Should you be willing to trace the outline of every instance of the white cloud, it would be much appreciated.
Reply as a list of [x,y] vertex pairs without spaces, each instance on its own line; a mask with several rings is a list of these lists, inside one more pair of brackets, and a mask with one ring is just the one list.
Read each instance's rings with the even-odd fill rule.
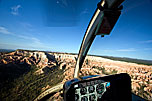
[[40,40],[34,37],[23,35],[14,34],[14,33],[9,31],[7,28],[0,26],[0,33],[3,34],[10,35],[23,39],[30,41],[31,41],[31,45],[43,45],[40,41]]
[[20,24],[25,28],[29,28],[33,27],[30,23],[26,22],[21,22]]
[[29,40],[35,43],[40,44],[41,44],[40,40],[34,37],[27,36],[23,35],[19,35],[15,34],[14,33],[9,31],[7,28],[0,26],[0,33],[3,34],[10,35],[24,39]]
[[11,7],[11,11],[12,9],[11,14],[14,15],[19,15],[19,8],[21,8],[21,5],[16,5],[18,6]]
[[132,48],[128,48],[130,49],[120,49],[115,51],[124,52],[129,52],[136,51],[136,49]]
[[145,41],[140,41],[140,43],[152,43],[152,40],[147,40]]
[[23,35],[22,35],[18,35],[16,36],[24,39],[28,39],[31,38]]
[[26,30],[30,31],[34,31],[35,30],[33,26],[33,25],[27,22],[19,22],[22,27]]
[[25,35],[17,34],[10,32],[7,28],[3,27],[0,26],[0,33],[4,34],[8,35],[6,34],[11,35],[17,37],[21,39],[25,39],[27,43],[28,42],[30,42],[30,44],[27,44],[25,43],[25,45],[19,45],[23,43],[12,44],[14,43],[8,43],[6,46],[5,43],[0,43],[0,49],[1,47],[4,48],[2,47],[7,48],[11,48],[9,49],[17,48],[15,49],[20,48],[32,49],[36,49],[41,50],[39,49],[44,50],[48,49],[46,50],[52,49],[50,47],[41,42],[38,38]]
[[67,0],[62,0],[60,1],[64,4],[62,5],[68,6],[68,4]]
[[59,4],[61,5],[59,6],[68,7],[68,3],[67,0],[57,0],[56,3]]
[[126,49],[106,49],[102,51],[106,53],[113,52],[130,52],[137,51],[137,50],[133,48],[130,48]]
[[103,51],[108,53],[109,52],[113,52],[113,50],[105,49],[107,50],[103,50]]
[[59,4],[59,1],[55,2],[58,4]]
[[22,35],[16,35],[17,37],[28,40],[32,41],[31,45],[32,44],[42,45],[40,44],[42,44],[38,38],[28,36]]
[[144,48],[144,50],[148,50],[146,51],[151,50],[152,50],[152,48]]
[[144,0],[137,1],[135,0],[133,1],[128,1],[128,6],[126,7],[125,8],[122,13],[122,14],[126,13],[131,10],[135,8],[140,7],[140,6],[145,4],[145,3],[149,1],[147,0],[142,1]]
[[48,49],[46,50],[52,49],[50,47],[41,42],[38,38],[34,37],[27,36],[21,35],[16,36],[19,37],[28,41],[31,41],[31,43],[25,46],[27,47],[25,48],[32,49],[44,50]]
[[39,39],[32,37],[31,40],[36,44],[42,45],[42,44]]
[[3,34],[13,34],[7,30],[7,28],[0,26],[0,33]]
[[89,10],[87,8],[83,10],[80,14],[80,16],[84,14],[89,14]]

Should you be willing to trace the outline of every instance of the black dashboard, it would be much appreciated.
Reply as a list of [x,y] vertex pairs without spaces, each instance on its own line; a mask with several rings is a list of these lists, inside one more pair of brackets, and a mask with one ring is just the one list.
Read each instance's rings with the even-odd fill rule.
[[118,74],[102,77],[98,75],[94,75],[82,77],[81,80],[76,78],[68,81],[64,84],[64,101],[131,101],[131,80],[128,74],[124,73],[120,73],[122,74]]

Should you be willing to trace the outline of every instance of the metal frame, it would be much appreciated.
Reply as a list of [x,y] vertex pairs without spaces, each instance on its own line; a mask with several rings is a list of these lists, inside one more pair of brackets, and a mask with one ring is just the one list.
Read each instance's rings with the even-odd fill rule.
[[[100,35],[102,36],[110,34],[108,33],[109,34],[105,33],[98,33],[102,22],[104,17],[104,11],[108,10],[113,11],[118,11],[118,6],[125,0],[102,0],[98,3],[98,7],[95,12],[88,26],[83,39],[79,52],[78,57],[76,64],[74,75],[74,78],[79,78],[79,72],[81,68],[85,58],[88,52],[90,47],[96,36],[96,35]],[[38,101],[42,99],[49,94],[51,94],[62,90],[63,88],[63,83],[61,83],[45,91],[38,96],[34,101]]]
[[[113,13],[117,12],[119,13],[116,18],[115,21],[117,21],[121,12],[119,8],[120,4],[125,0],[101,0],[103,1],[99,2],[98,7],[95,12],[89,24],[84,36],[79,52],[77,62],[76,60],[76,65],[74,74],[74,78],[79,78],[79,72],[81,68],[85,58],[88,52],[90,47],[96,36],[96,35],[100,34],[102,36],[110,34],[108,33],[98,33],[99,31],[100,26],[102,26],[101,24],[104,20],[105,13],[104,12],[106,11],[115,12]],[[114,23],[111,29],[112,29],[115,23]]]

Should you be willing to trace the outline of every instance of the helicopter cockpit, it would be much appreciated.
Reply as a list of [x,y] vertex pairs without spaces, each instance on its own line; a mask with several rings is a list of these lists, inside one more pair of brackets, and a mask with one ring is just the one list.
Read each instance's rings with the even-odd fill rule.
[[128,74],[125,74],[125,73],[108,76],[102,77],[98,75],[94,75],[83,77],[79,77],[79,70],[80,70],[86,55],[96,35],[101,35],[101,37],[104,37],[104,35],[109,35],[111,31],[118,19],[121,13],[122,6],[121,3],[125,0],[112,0],[114,1],[108,0],[102,0],[102,1],[98,3],[97,8],[91,20],[86,32],[80,49],[79,54],[77,61],[75,70],[74,79],[70,80],[65,83],[63,88],[64,90],[64,99],[65,101],[69,101],[72,99],[76,101],[112,101],[112,100],[116,101],[120,101],[124,100],[129,101],[131,100],[131,79]]
[[[101,37],[104,37],[105,35],[109,35],[121,14],[121,11],[123,7],[121,4],[122,4],[124,0],[102,0],[97,4],[97,8],[88,26],[82,41],[78,56],[76,63],[74,74],[74,79],[67,81],[63,84],[56,85],[56,86],[50,89],[49,93],[51,93],[63,90],[63,95],[64,101],[131,101],[135,98],[136,101],[137,99],[132,95],[131,90],[131,80],[130,76],[126,73],[122,73],[118,74],[105,76],[97,75],[93,75],[82,77],[79,76],[80,70],[87,54],[92,43],[97,35],[101,35]],[[41,99],[43,97],[40,97],[48,94],[43,94],[37,97],[36,101]],[[138,99],[141,100],[143,99]]]
[[82,77],[82,80],[74,79],[66,82],[64,86],[64,100],[67,101],[71,101],[72,98],[75,101],[123,101],[131,101],[131,80],[129,76],[130,75],[125,74],[121,73],[123,74],[120,74],[108,76],[103,77],[96,75],[84,77]]

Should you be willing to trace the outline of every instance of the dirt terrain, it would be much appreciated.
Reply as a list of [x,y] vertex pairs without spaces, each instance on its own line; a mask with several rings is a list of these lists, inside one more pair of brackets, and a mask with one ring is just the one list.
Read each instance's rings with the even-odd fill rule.
[[[103,58],[101,57],[91,56],[87,56],[83,65],[80,72],[82,72],[79,74],[83,76],[90,75],[101,75],[103,76],[112,74],[123,73],[127,73],[130,75],[132,83],[132,92],[142,97],[150,100],[152,97],[152,66],[143,65],[134,63],[123,62],[121,61],[116,61],[108,59]],[[65,77],[63,81],[64,82],[73,78],[74,69],[75,63],[75,58],[77,57],[76,55],[64,54],[54,54],[53,52],[53,54],[56,58],[58,61],[62,62],[62,64],[66,65],[65,71],[64,74]]]
[[[61,70],[62,74],[61,73],[56,75],[57,78],[62,78],[62,80],[58,80],[64,83],[64,82],[73,78],[74,71],[77,55],[70,54],[66,53],[61,53],[49,52],[51,53],[37,51],[17,50],[15,52],[7,53],[1,53],[0,64],[0,69],[4,71],[2,72],[1,70],[1,78],[5,77],[3,76],[8,74],[11,76],[5,76],[6,78],[4,79],[9,79],[9,77],[15,76],[13,75],[17,72],[21,73],[18,76],[22,75],[30,71],[29,66],[34,65],[37,67],[33,73],[38,77],[40,74],[40,76],[45,74],[44,79],[47,78],[47,75],[51,75],[51,73],[55,72],[56,67],[58,69],[56,70]],[[80,72],[80,76],[93,75],[101,75],[103,76],[112,74],[123,73],[127,73],[130,75],[132,82],[132,92],[148,100],[151,100],[152,96],[152,66],[150,66],[133,63],[124,62],[120,61],[116,61],[104,58],[97,56],[87,56],[82,67]],[[47,81],[51,83],[50,84],[40,85],[42,86],[38,88],[41,89],[40,93],[37,93],[35,96],[52,87],[53,79],[49,81]],[[61,95],[62,92],[58,92],[53,96],[48,99],[53,100],[63,100],[62,96]],[[41,80],[43,80],[43,78],[39,78],[41,79],[30,81],[32,82],[30,85]],[[13,74],[12,70],[17,70],[19,71],[14,71],[14,74]],[[13,64],[14,68],[11,68],[10,65],[12,66]],[[13,79],[17,78],[17,76],[16,75]],[[30,98],[33,99],[35,98]]]

